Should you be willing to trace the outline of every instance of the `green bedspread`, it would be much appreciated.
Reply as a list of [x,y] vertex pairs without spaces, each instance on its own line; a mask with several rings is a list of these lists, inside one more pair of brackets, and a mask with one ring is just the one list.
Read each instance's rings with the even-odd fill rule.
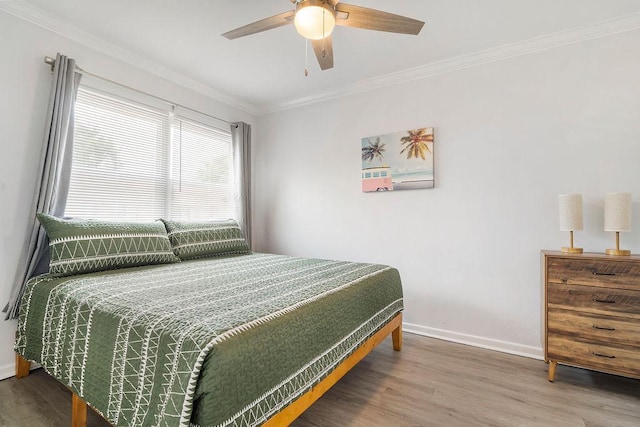
[[58,278],[43,276],[30,280],[22,300],[16,351],[28,359],[38,362],[52,375],[82,397],[116,426],[186,426],[259,425],[319,382],[336,366],[402,309],[402,291],[398,271],[388,266],[289,257],[265,254],[253,254],[214,259],[206,259]]

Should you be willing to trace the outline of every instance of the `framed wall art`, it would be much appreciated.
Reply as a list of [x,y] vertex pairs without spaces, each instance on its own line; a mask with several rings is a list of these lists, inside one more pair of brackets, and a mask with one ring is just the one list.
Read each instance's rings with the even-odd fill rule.
[[434,127],[427,127],[407,131],[362,138],[361,142],[362,154],[362,192],[396,191],[400,190],[434,188]]

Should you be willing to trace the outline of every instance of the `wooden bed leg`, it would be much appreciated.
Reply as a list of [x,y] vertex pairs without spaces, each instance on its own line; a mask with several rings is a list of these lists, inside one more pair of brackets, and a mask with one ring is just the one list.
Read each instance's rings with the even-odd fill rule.
[[392,331],[392,333],[393,347],[395,351],[400,351],[402,347],[402,328],[403,327],[399,326],[397,328]]
[[16,352],[15,369],[15,375],[17,379],[23,378],[29,375],[30,371],[31,363]]
[[87,419],[87,406],[86,402],[82,399],[75,393],[72,392],[72,414],[71,427],[86,427]]
[[398,324],[397,328],[392,331],[392,335],[393,347],[395,351],[400,351],[402,347],[402,313],[399,313],[397,317],[398,321],[397,319]]

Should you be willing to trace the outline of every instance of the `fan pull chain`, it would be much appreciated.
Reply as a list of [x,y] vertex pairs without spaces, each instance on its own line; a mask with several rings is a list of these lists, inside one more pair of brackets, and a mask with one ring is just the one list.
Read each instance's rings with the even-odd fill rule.
[[322,51],[322,57],[325,58],[326,56],[326,44],[325,25],[325,14],[326,12],[323,8],[323,22],[322,20],[323,28],[323,36],[322,40],[323,44]]
[[308,39],[305,38],[305,66],[304,73],[305,77],[308,77],[309,73],[308,66]]
[[326,56],[326,38],[323,38],[322,41],[323,44],[322,49],[322,58],[325,58]]

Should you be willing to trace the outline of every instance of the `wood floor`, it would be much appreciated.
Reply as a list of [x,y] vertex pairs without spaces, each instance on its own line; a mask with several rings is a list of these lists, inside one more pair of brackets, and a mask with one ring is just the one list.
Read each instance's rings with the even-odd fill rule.
[[[640,381],[563,366],[558,367],[555,384],[546,380],[546,366],[543,362],[409,334],[404,334],[403,352],[393,352],[390,337],[369,355],[294,423],[294,427],[367,426],[586,426],[640,426]],[[0,382],[0,427],[70,426],[70,392],[41,370],[36,370],[29,377],[19,380],[12,378]],[[108,427],[107,423],[90,411],[88,425],[94,427]]]

